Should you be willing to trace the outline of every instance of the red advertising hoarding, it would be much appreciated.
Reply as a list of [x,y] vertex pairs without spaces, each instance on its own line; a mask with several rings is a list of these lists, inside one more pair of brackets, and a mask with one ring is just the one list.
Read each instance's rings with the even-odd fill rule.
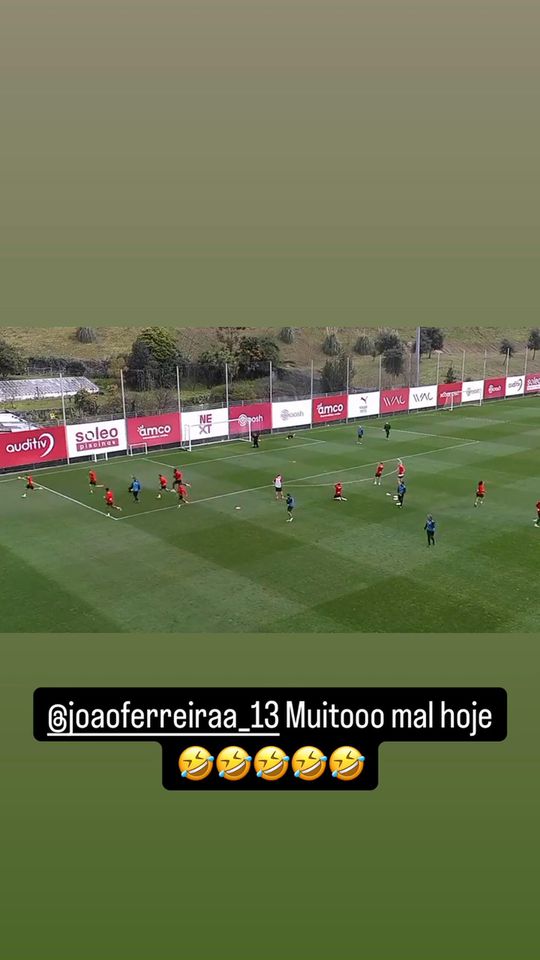
[[462,400],[462,382],[458,382],[456,383],[448,383],[438,384],[437,389],[437,406],[441,407],[450,406],[456,406],[461,404]]
[[178,412],[168,414],[131,418],[127,420],[128,430],[128,445],[146,444],[152,446],[176,443],[180,445],[181,441],[181,433],[180,416]]
[[505,398],[506,392],[506,377],[500,377],[496,378],[484,379],[484,400]]
[[409,408],[409,387],[402,387],[383,391],[380,393],[380,411],[381,415],[402,412],[407,412]]
[[348,403],[348,398],[347,394],[342,394],[337,396],[313,398],[312,409],[312,422],[318,424],[338,421],[347,419]]
[[525,394],[535,393],[540,392],[540,373],[532,373],[526,375],[525,380]]
[[230,420],[229,429],[229,435],[234,436],[248,434],[250,427],[252,434],[259,431],[270,430],[272,427],[272,405],[268,402],[240,405],[233,405],[229,407],[229,416]]
[[37,464],[67,459],[67,451],[65,431],[63,426],[26,431],[17,431],[0,434],[0,468],[7,469],[32,464]]

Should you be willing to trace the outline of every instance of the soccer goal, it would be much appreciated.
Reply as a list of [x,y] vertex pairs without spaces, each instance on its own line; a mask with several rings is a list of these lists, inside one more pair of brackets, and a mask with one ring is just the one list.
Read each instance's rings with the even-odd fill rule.
[[195,424],[184,423],[182,449],[191,451],[193,447],[202,444],[212,444],[232,442],[244,442],[251,443],[253,434],[252,425],[252,419],[245,414],[237,418],[219,422],[209,428],[207,423]]
[[148,451],[148,445],[145,443],[138,443],[129,445],[129,456],[142,455],[147,455]]
[[101,461],[103,460],[107,461],[108,459],[108,452],[106,451],[99,451],[101,452],[96,452],[92,454],[92,460],[95,462]]

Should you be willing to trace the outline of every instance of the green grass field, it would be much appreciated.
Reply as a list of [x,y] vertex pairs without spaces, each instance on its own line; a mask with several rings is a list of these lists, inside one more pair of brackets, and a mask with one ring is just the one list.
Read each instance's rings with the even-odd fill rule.
[[[368,422],[363,445],[356,444],[356,423],[307,431],[288,441],[282,434],[265,438],[258,452],[242,441],[174,453],[160,451],[133,458],[118,458],[97,464],[99,481],[111,487],[124,511],[108,519],[100,490],[90,496],[87,480],[88,463],[43,470],[34,475],[42,488],[22,500],[23,483],[14,476],[0,479],[0,541],[3,549],[2,608],[4,630],[45,631],[329,631],[528,631],[536,628],[540,612],[533,577],[540,545],[540,529],[534,529],[535,505],[540,496],[537,462],[540,434],[540,406],[537,398],[394,418],[390,440],[385,439],[380,421]],[[162,469],[170,478],[173,466],[183,464],[193,502],[178,510],[172,493],[157,499],[157,474]],[[280,471],[297,501],[294,523],[287,523],[286,508],[273,497],[272,478]],[[393,502],[398,456],[406,463],[408,491],[402,511]],[[437,548],[428,551],[423,526],[428,511],[438,522]],[[140,504],[134,504],[126,491],[133,471],[144,484]],[[473,508],[475,485],[480,478],[487,482],[487,499],[479,509]],[[382,487],[373,486],[374,465],[380,458],[387,464]],[[333,483],[342,479],[347,502],[333,502]]]

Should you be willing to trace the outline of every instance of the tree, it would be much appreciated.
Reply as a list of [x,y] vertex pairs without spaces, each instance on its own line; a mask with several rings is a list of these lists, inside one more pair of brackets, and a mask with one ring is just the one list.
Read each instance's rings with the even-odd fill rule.
[[384,352],[382,356],[382,366],[386,372],[394,376],[400,375],[403,371],[405,358],[403,346],[400,342],[400,347],[391,347]]
[[95,329],[91,327],[77,327],[75,336],[77,340],[81,343],[94,343],[97,339],[97,333]]
[[94,396],[89,392],[85,390],[79,390],[74,396],[72,400],[73,406],[79,414],[86,415],[95,415],[98,408],[98,404]]
[[25,362],[23,357],[19,350],[9,344],[4,340],[0,340],[0,376],[18,375],[25,372]]
[[347,369],[349,365],[349,380],[352,380],[354,373],[353,365],[347,362],[347,357],[343,355],[335,359],[330,359],[325,362],[321,374],[321,385],[323,392],[328,393],[337,392],[345,389],[347,385]]
[[360,335],[357,340],[354,346],[354,351],[358,354],[364,356],[375,356],[375,346],[373,341],[368,335]]
[[512,357],[515,352],[515,346],[508,338],[503,338],[500,343],[499,348],[499,353],[502,355]]
[[240,378],[250,379],[268,375],[270,361],[275,365],[279,360],[279,348],[275,341],[268,337],[243,336],[240,341],[236,357],[238,364],[238,374]]
[[216,337],[219,342],[225,346],[230,353],[235,354],[237,353],[240,347],[241,337],[241,331],[245,331],[246,327],[218,327],[216,333]]
[[533,350],[533,360],[535,357],[537,350],[540,350],[540,328],[533,328],[530,333],[527,343],[527,348]]
[[169,329],[157,327],[152,327],[143,330],[133,343],[131,352],[127,360],[126,378],[128,385],[138,390],[149,389],[156,387],[170,388],[176,384],[176,366],[183,366],[184,360],[179,350],[175,337]]
[[397,331],[393,331],[385,329],[378,332],[374,343],[376,354],[383,354],[390,350],[397,349],[403,349],[402,341]]
[[200,356],[198,360],[200,380],[207,386],[211,387],[225,382],[225,364],[227,364],[228,370],[229,380],[232,380],[236,375],[238,367],[238,363],[236,355],[225,346],[221,346],[211,350],[204,351]]
[[322,348],[324,353],[329,356],[338,356],[342,350],[342,346],[337,336],[336,332],[328,331],[323,341]]
[[[444,334],[441,328],[436,328],[422,327],[420,330],[420,352],[421,356],[427,354],[429,359],[431,359],[432,352],[442,350],[444,343]],[[416,336],[412,348],[412,352],[416,353]]]
[[452,364],[448,369],[443,382],[449,384],[457,382],[457,379]]

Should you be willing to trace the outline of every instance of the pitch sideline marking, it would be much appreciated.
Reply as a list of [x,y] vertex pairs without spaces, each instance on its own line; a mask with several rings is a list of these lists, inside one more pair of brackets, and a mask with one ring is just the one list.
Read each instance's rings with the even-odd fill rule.
[[108,517],[107,513],[69,496],[46,486],[40,483],[40,487],[44,490],[72,503],[73,503],[98,514],[103,517],[116,520],[121,518],[111,516]]

